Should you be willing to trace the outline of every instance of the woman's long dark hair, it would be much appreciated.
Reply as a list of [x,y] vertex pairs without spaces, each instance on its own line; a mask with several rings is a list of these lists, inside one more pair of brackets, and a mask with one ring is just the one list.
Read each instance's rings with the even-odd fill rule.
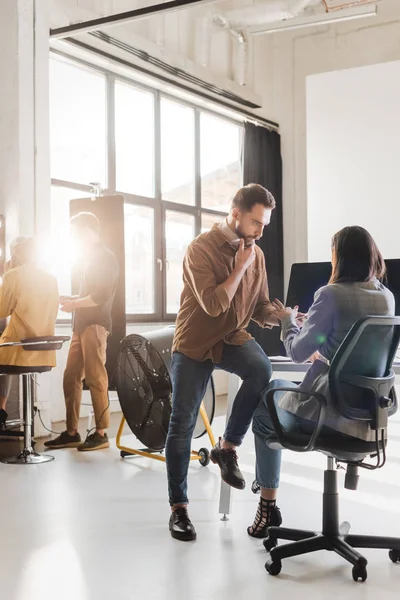
[[369,232],[363,228],[358,226],[348,226],[339,231],[333,236],[332,243],[332,249],[336,260],[334,265],[329,283],[352,282],[365,282],[370,280],[375,277],[380,280],[384,279],[386,272],[386,267],[381,254],[375,242]]

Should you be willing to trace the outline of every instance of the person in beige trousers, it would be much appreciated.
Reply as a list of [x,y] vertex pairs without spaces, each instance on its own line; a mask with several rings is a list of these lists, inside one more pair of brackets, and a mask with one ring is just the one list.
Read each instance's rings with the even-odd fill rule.
[[[107,339],[112,327],[111,313],[118,275],[118,265],[114,254],[100,242],[100,223],[93,213],[80,213],[71,219],[71,232],[82,258],[81,282],[79,295],[75,297],[61,297],[61,310],[68,313],[73,313],[73,333],[63,380],[63,385],[66,408],[66,430],[53,440],[46,442],[46,446],[53,449],[77,447],[78,451],[91,451],[109,447],[108,437],[105,431],[109,426],[108,378],[105,366],[106,359]],[[89,434],[82,444],[78,430],[79,416],[84,378],[90,391],[95,416],[96,430],[93,434]]]

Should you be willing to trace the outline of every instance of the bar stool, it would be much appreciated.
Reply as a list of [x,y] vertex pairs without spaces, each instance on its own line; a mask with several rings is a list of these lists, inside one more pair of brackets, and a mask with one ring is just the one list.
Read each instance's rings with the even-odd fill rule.
[[[23,419],[19,420],[9,421],[5,425],[14,427],[18,425],[23,425],[23,430],[19,431],[10,431],[6,430],[1,432],[2,435],[10,434],[16,436],[24,438],[24,446],[22,451],[15,457],[2,459],[1,462],[7,464],[39,464],[52,461],[54,457],[50,455],[42,455],[34,451],[32,445],[35,390],[35,375],[53,370],[51,366],[38,366],[26,367],[11,365],[0,365],[0,375],[19,375],[22,379]],[[60,350],[65,342],[70,340],[70,336],[43,336],[34,338],[27,338],[18,342],[9,342],[0,344],[0,347],[22,347],[27,351],[39,351]]]

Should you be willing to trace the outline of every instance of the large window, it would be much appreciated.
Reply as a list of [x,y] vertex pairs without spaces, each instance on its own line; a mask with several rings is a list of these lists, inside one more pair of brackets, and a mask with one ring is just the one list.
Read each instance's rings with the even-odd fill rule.
[[240,124],[112,74],[54,55],[51,59],[51,102],[52,248],[52,263],[59,280],[60,293],[69,294],[70,288],[69,200],[91,194],[92,182],[98,182],[106,194],[122,193],[125,199],[126,307],[128,319],[143,321],[173,320],[178,309],[182,287],[182,261],[188,244],[199,234],[225,218],[233,195],[241,184],[241,144],[243,129]]
[[195,137],[195,114],[194,109],[162,97],[161,102],[161,165],[162,199],[178,203],[191,205],[195,205],[195,147],[194,143]]
[[242,181],[240,160],[242,131],[237,125],[210,114],[201,113],[200,120],[201,174],[201,201],[202,207],[224,212],[229,211],[229,201],[240,186]]
[[115,85],[115,137],[116,159],[116,188],[121,191],[142,196],[153,197],[155,192],[154,187],[154,94],[117,81]]
[[[60,296],[61,295],[67,296],[71,294],[71,269],[75,259],[71,243],[69,223],[70,215],[70,210],[69,206],[70,200],[79,198],[88,197],[87,193],[64,187],[52,186],[51,191],[51,236],[46,245],[41,249],[43,253],[42,259],[47,268],[57,277]],[[67,320],[71,319],[69,315],[60,311],[58,317]]]
[[84,184],[92,182],[100,182],[103,187],[107,187],[106,163],[106,77],[96,72],[68,63],[52,60],[50,64],[50,112],[51,174],[53,178]]
[[125,204],[125,229],[126,279],[126,309],[128,314],[135,314],[146,315],[155,313],[154,259],[154,209],[150,207],[129,204]]
[[193,216],[189,214],[170,210],[167,209],[165,219],[165,235],[166,257],[166,302],[167,314],[176,314],[179,307],[179,301],[182,288],[182,264],[186,248],[195,236],[195,220]]

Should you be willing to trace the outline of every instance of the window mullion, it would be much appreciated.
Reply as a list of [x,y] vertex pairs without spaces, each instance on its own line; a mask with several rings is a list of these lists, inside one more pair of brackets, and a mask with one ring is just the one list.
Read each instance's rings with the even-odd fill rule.
[[107,136],[107,189],[113,192],[116,190],[116,150],[115,127],[115,77],[111,75],[108,75],[106,80],[107,92],[106,110],[107,120],[106,126]]
[[195,204],[196,208],[195,225],[195,236],[199,235],[201,231],[201,156],[200,152],[201,150],[200,127],[200,112],[197,108],[195,111],[195,136],[194,140],[195,146]]
[[161,156],[161,104],[160,93],[155,91],[154,114],[154,165],[156,210],[155,211],[155,235],[154,246],[155,250],[154,254],[155,260],[155,311],[158,319],[163,321],[166,294],[165,253],[165,231],[164,218],[165,212],[162,206]]

